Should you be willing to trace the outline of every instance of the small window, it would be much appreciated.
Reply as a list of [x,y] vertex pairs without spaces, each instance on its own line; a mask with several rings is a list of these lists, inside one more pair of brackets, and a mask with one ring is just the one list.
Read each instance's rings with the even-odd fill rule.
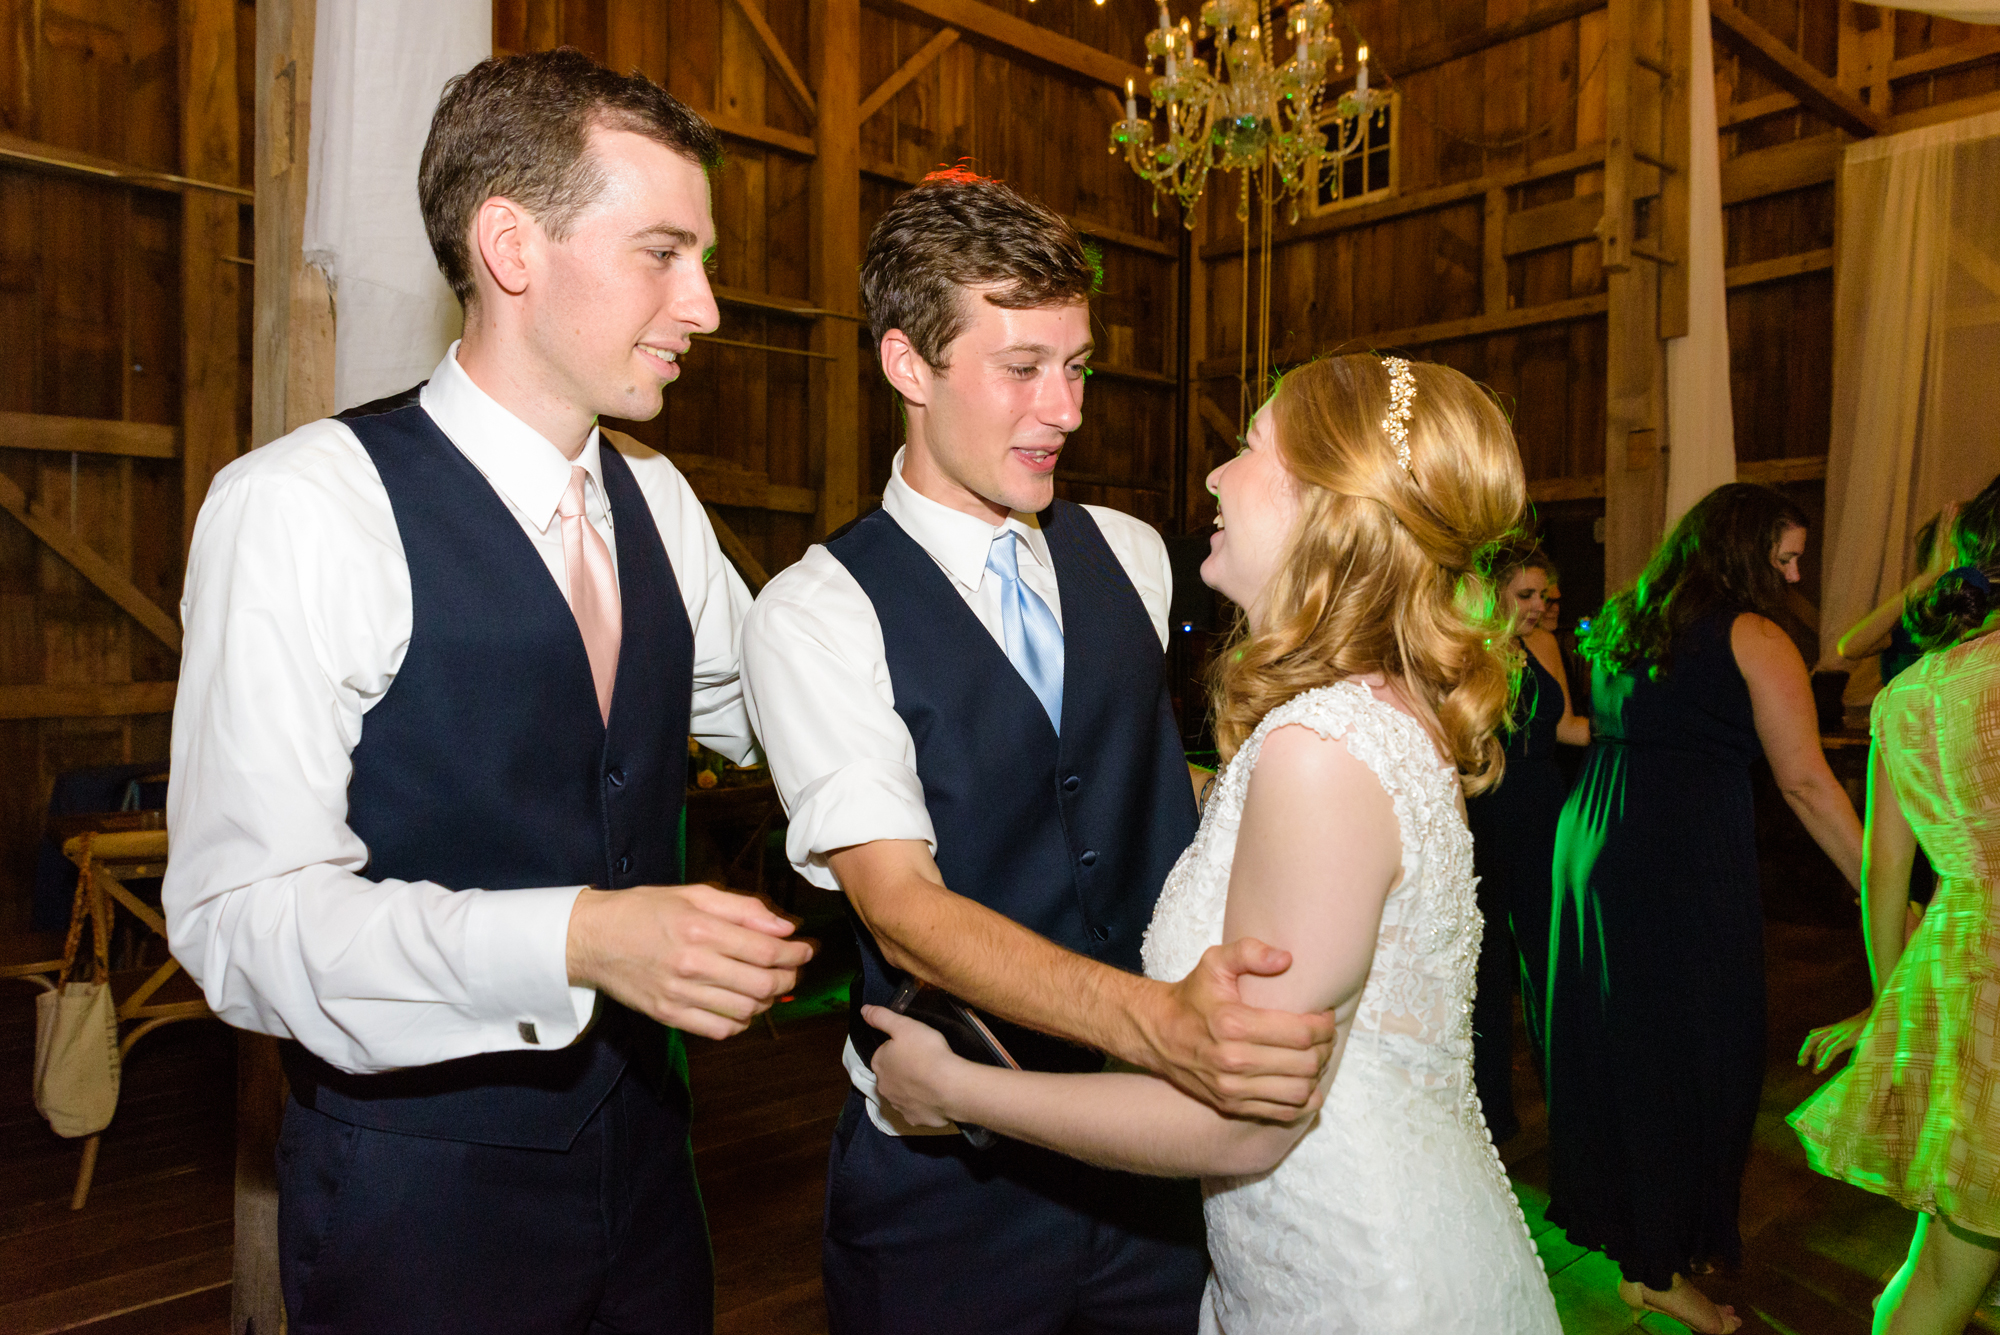
[[1397,182],[1395,132],[1399,108],[1399,95],[1393,92],[1369,114],[1365,128],[1357,130],[1356,117],[1343,117],[1330,107],[1321,118],[1322,133],[1329,149],[1353,142],[1358,131],[1364,142],[1347,158],[1321,161],[1314,212],[1321,212],[1393,192]]

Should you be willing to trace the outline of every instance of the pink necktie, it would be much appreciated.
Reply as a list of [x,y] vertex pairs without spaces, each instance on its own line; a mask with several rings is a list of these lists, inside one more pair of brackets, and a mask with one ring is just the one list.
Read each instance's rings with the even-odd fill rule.
[[573,466],[570,481],[559,503],[569,602],[585,644],[602,718],[608,726],[622,633],[622,611],[615,570],[605,541],[584,516],[584,486],[587,472],[581,465]]

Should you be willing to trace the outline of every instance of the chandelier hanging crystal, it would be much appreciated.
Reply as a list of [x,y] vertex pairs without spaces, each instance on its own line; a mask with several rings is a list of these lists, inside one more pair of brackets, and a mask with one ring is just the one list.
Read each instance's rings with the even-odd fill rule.
[[[1148,73],[1159,59],[1161,72],[1149,80],[1150,117],[1139,117],[1135,84],[1128,79],[1124,118],[1112,128],[1110,152],[1123,151],[1132,170],[1162,194],[1176,197],[1189,227],[1211,169],[1247,173],[1237,217],[1248,219],[1250,174],[1262,175],[1265,198],[1288,197],[1291,219],[1297,220],[1299,197],[1325,167],[1362,149],[1368,116],[1384,97],[1368,88],[1367,47],[1358,48],[1355,89],[1339,99],[1331,135],[1320,116],[1328,75],[1345,72],[1344,46],[1333,33],[1333,6],[1326,0],[1296,0],[1275,23],[1273,0],[1205,0],[1198,29],[1185,17],[1177,27],[1161,0],[1158,25],[1147,34]],[[1163,136],[1155,141],[1153,117],[1162,119]]]

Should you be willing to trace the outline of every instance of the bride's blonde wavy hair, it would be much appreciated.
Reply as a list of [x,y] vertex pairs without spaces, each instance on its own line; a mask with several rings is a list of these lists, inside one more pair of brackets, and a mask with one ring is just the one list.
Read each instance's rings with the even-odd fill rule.
[[1300,692],[1376,671],[1401,680],[1436,717],[1438,736],[1471,794],[1499,781],[1505,750],[1497,735],[1509,712],[1518,656],[1494,614],[1490,563],[1519,526],[1527,497],[1522,465],[1507,419],[1489,395],[1463,374],[1442,364],[1410,363],[1416,389],[1407,431],[1412,468],[1406,472],[1382,423],[1388,412],[1391,378],[1380,357],[1358,354],[1317,360],[1284,376],[1269,403],[1277,451],[1296,489],[1300,510],[1284,556],[1264,593],[1261,631],[1253,633],[1243,617],[1215,659],[1210,690],[1221,756],[1232,756],[1266,713]]

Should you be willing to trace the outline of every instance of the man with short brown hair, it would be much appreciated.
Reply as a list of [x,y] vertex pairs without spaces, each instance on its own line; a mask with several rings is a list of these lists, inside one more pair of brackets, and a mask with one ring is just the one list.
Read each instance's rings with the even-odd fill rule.
[[829,1170],[823,1269],[833,1335],[1167,1335],[1195,1331],[1206,1268],[1197,1185],[1109,1172],[1006,1139],[985,1148],[906,1124],[878,1100],[868,1061],[882,1037],[859,1019],[860,1004],[887,1005],[907,977],[945,988],[978,1008],[1020,1064],[1048,1072],[1099,1069],[1105,1052],[1164,1074],[1228,1112],[1291,1119],[1309,1107],[1334,1034],[1331,1018],[1251,1010],[1235,999],[1240,974],[1282,972],[1290,957],[1250,941],[1216,949],[1187,981],[1171,986],[1139,976],[1139,946],[1167,872],[1195,832],[1195,797],[1167,697],[1163,656],[1172,573],[1160,534],[1129,514],[1054,499],[1054,470],[1081,415],[1097,264],[1071,226],[1002,183],[956,169],[935,174],[896,201],[874,228],[861,283],[884,374],[899,395],[908,430],[879,509],[837,533],[767,585],[746,623],[743,648],[747,701],[790,816],[788,855],[804,877],[847,898],[863,960],[845,1059],[854,1087],[836,1129]]
[[465,334],[418,389],[300,429],[219,473],[198,520],[183,603],[186,648],[173,737],[172,859],[164,895],[174,950],[228,1022],[283,1038],[291,1092],[279,1145],[281,1278],[294,1333],[707,1332],[714,1316],[711,1259],[688,1147],[688,1096],[677,1028],[726,1038],[791,986],[810,950],[757,901],[680,880],[679,819],[689,733],[740,761],[755,751],[741,704],[734,639],[749,600],[685,480],[657,453],[606,448],[597,417],[652,418],[692,336],[718,323],[703,264],[714,237],[706,172],[719,151],[712,129],[644,77],[616,75],[569,50],[486,61],[447,85],[422,159],[420,200],[439,263],[466,306]]

